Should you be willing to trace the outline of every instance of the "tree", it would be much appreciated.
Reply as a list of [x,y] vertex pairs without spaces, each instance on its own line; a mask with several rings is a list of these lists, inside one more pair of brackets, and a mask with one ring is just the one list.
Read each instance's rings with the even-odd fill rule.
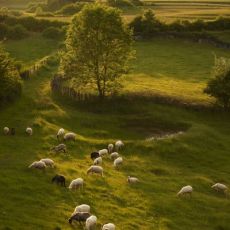
[[85,6],[82,11],[77,14],[73,19],[67,34],[66,45],[66,52],[62,54],[60,70],[63,72],[65,77],[69,79],[71,78],[75,80],[77,87],[92,88],[96,89],[100,97],[103,98],[108,94],[117,90],[120,85],[119,79],[127,70],[127,63],[131,55],[132,32],[123,22],[119,10],[98,4],[91,4]]
[[230,108],[230,59],[222,58],[216,58],[215,62],[214,71],[214,78],[209,81],[206,88],[205,88],[204,92],[209,95],[216,98],[218,104],[224,107],[226,110]]
[[21,81],[19,75],[19,74],[12,59],[10,58],[8,53],[6,53],[0,46],[0,104],[2,104],[9,101],[14,99],[21,94]]

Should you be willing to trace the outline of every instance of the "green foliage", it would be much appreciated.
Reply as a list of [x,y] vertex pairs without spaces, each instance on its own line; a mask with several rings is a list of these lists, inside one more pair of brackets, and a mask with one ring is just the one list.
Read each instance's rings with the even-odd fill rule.
[[58,11],[55,13],[62,15],[73,15],[77,13],[82,9],[85,4],[86,3],[76,3],[74,4],[69,4],[64,6]]
[[60,69],[64,74],[67,79],[72,78],[75,82],[78,88],[96,88],[100,97],[102,98],[106,95],[115,92],[118,88],[120,84],[119,80],[122,74],[126,72],[127,68],[127,62],[130,56],[132,37],[131,31],[125,26],[120,15],[120,12],[116,9],[96,4],[86,5],[81,12],[74,17],[71,24],[67,35],[66,46],[66,52],[62,54],[61,64]]
[[6,53],[1,47],[0,50],[0,103],[1,105],[12,100],[13,100],[18,97],[21,93],[21,86],[22,88],[21,82],[18,71],[16,68],[14,61],[10,58],[8,53]]
[[59,29],[55,27],[50,27],[46,29],[45,29],[42,34],[43,37],[51,39],[58,39],[63,38],[64,34],[63,30]]
[[225,108],[225,109],[229,109],[230,107],[230,59],[222,58],[218,58],[215,60],[214,73],[214,78],[210,80],[209,81],[207,86],[204,92],[211,96],[216,98],[218,104],[219,104]]
[[129,7],[134,5],[128,0],[107,0],[107,4],[112,7]]
[[20,24],[16,24],[15,26],[9,27],[8,36],[8,38],[15,40],[26,38],[28,36],[28,32],[26,28]]
[[47,0],[47,6],[48,10],[50,10],[55,11],[60,9],[65,5],[76,2],[78,0]]

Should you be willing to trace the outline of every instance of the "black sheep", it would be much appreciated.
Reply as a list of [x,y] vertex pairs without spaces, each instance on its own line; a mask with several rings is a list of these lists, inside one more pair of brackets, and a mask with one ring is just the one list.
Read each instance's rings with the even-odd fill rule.
[[56,182],[54,183],[59,184],[62,186],[66,187],[65,182],[65,177],[62,175],[55,175],[52,179],[52,183]]
[[94,160],[100,156],[98,152],[92,152],[91,155],[91,159]]
[[70,220],[68,220],[70,224],[71,224],[73,220],[78,221],[81,225],[81,222],[85,222],[91,215],[90,213],[86,212],[79,212],[74,214],[68,219]]

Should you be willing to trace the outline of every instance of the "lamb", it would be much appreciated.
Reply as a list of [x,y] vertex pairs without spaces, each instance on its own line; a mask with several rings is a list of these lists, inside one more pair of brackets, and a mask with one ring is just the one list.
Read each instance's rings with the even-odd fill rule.
[[74,142],[76,138],[76,134],[71,132],[70,133],[66,133],[64,136],[64,141],[68,141],[73,140]]
[[100,156],[98,152],[93,152],[89,155],[91,155],[91,159],[94,160]]
[[118,140],[115,144],[115,148],[117,151],[123,147],[124,145],[124,143],[120,140]]
[[102,230],[115,230],[115,225],[113,223],[110,223],[103,225]]
[[66,181],[65,177],[62,175],[57,175],[59,174],[55,175],[52,179],[52,183],[54,183],[54,182],[58,185],[59,184],[64,187],[66,187],[65,181]]
[[218,183],[214,184],[213,186],[210,186],[218,192],[222,192],[226,193],[228,189],[229,188],[225,185],[220,183]]
[[94,165],[90,167],[87,171],[87,175],[91,173],[92,175],[93,173],[100,174],[103,178],[103,168],[100,166],[96,166]]
[[94,229],[95,226],[97,221],[97,217],[93,215],[89,217],[86,221],[86,230],[90,230]]
[[119,157],[119,154],[116,152],[114,152],[110,154],[110,158],[113,160],[114,160]]
[[101,156],[101,157],[107,154],[108,154],[108,150],[107,149],[103,149],[98,151],[99,152],[99,156]]
[[44,159],[39,160],[43,162],[44,162],[46,166],[54,167],[54,161],[51,159],[48,158]]
[[29,168],[44,169],[46,168],[46,164],[44,162],[40,161],[36,161],[32,163],[29,167]]
[[99,157],[94,160],[94,165],[102,164],[102,157]]
[[83,190],[83,186],[84,180],[82,178],[78,178],[74,180],[73,179],[69,186],[69,189],[74,190],[81,189],[82,188]]
[[123,163],[123,158],[122,157],[118,157],[118,158],[114,160],[114,167],[116,168]]
[[127,182],[130,184],[138,183],[139,181],[139,179],[135,177],[132,177],[128,176]]
[[82,204],[82,205],[77,206],[74,211],[74,213],[86,212],[90,213],[90,206],[86,204]]
[[113,144],[109,144],[108,147],[108,151],[110,154],[113,150],[114,146]]
[[57,133],[57,138],[59,141],[59,138],[63,138],[64,134],[65,134],[65,130],[62,128],[60,128]]
[[53,149],[56,153],[60,152],[62,152],[66,153],[66,145],[64,144],[60,144],[56,146],[51,149],[52,151]]
[[177,196],[186,195],[184,194],[189,194],[191,197],[193,190],[192,186],[188,185],[181,188],[181,189],[177,194]]
[[80,222],[78,223],[85,222],[91,215],[91,214],[87,212],[80,212],[72,214],[72,216],[68,219],[70,220],[68,220],[71,225],[73,220]]
[[10,129],[8,127],[4,127],[3,130],[4,135],[9,135],[10,133]]
[[28,127],[26,129],[26,134],[30,136],[34,133],[33,132],[32,128]]

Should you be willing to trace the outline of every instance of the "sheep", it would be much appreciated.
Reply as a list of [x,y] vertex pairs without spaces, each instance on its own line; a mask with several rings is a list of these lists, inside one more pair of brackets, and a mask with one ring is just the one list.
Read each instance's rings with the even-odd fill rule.
[[86,212],[80,212],[72,214],[72,216],[68,219],[70,220],[68,220],[71,225],[73,220],[78,221],[81,225],[81,222],[85,222],[91,215],[90,213]]
[[124,143],[120,140],[118,140],[115,144],[115,148],[117,151],[123,147],[124,145]]
[[113,144],[109,144],[108,147],[108,151],[110,154],[113,150],[114,146]]
[[36,161],[32,163],[29,167],[29,168],[44,169],[46,168],[46,164],[44,162],[40,161]]
[[94,160],[100,156],[98,152],[93,152],[89,155],[91,155],[91,159]]
[[181,189],[177,194],[177,196],[180,196],[185,194],[189,194],[191,197],[193,190],[192,186],[188,185],[181,188]]
[[26,134],[30,136],[34,133],[33,132],[32,128],[28,127],[26,129]]
[[57,135],[56,135],[58,140],[60,139],[58,138],[63,138],[64,134],[65,134],[65,130],[62,128],[60,128],[57,133]]
[[106,149],[102,149],[97,152],[99,152],[99,156],[101,156],[101,157],[107,154],[108,154],[108,150]]
[[135,177],[132,177],[128,176],[127,181],[130,185],[131,184],[138,183],[139,181],[139,179]]
[[114,160],[119,157],[119,154],[116,152],[114,152],[110,154],[110,158],[113,160]]
[[99,157],[94,160],[94,165],[102,164],[102,157]]
[[54,161],[51,159],[48,158],[44,159],[39,160],[43,162],[44,162],[46,166],[54,167]]
[[55,175],[52,179],[52,183],[54,183],[54,182],[58,185],[59,184],[64,187],[66,187],[65,181],[66,181],[65,177],[62,175],[57,175],[59,174]]
[[13,135],[13,137],[16,133],[15,128],[11,128],[10,131],[10,135]]
[[86,221],[86,230],[90,230],[94,229],[95,226],[97,221],[97,217],[93,215],[89,217]]
[[74,142],[76,138],[76,134],[71,132],[67,133],[64,135],[64,141],[68,141],[73,140]]
[[115,225],[113,223],[110,223],[103,225],[102,230],[115,230]]
[[123,158],[122,157],[118,157],[118,158],[114,160],[114,166],[115,168],[122,164],[123,162]]
[[103,168],[100,166],[96,166],[94,165],[90,167],[87,171],[87,175],[91,173],[92,175],[93,173],[100,174],[103,178]]
[[78,188],[81,189],[82,188],[83,190],[83,186],[84,180],[82,178],[78,178],[74,180],[73,179],[69,186],[69,189],[73,190],[77,190]]
[[10,129],[8,127],[4,127],[3,130],[4,135],[9,135],[10,133]]
[[89,205],[85,204],[80,204],[82,205],[76,206],[76,207],[73,214],[76,213],[82,212],[86,212],[90,213],[90,209],[91,209]]
[[64,144],[60,144],[56,146],[51,149],[52,150],[56,152],[56,153],[61,152],[67,153],[66,152],[66,145]]
[[222,192],[226,193],[228,189],[229,188],[225,185],[220,183],[217,183],[213,185],[212,186],[210,186],[218,192]]

